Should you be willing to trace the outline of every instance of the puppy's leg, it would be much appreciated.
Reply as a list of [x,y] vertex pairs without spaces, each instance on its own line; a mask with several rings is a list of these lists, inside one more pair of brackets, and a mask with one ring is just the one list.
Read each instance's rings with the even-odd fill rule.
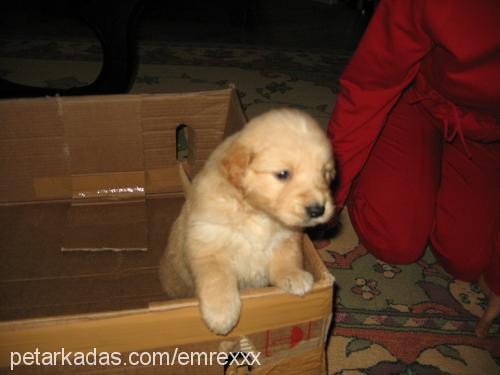
[[284,241],[280,247],[273,252],[269,267],[269,274],[271,284],[291,294],[302,296],[311,290],[314,281],[311,274],[303,269],[302,248],[301,250],[302,238],[302,234],[298,234]]
[[194,291],[191,276],[187,265],[184,247],[185,223],[184,208],[180,215],[173,225],[168,240],[168,245],[161,258],[159,269],[159,277],[162,288],[170,298],[180,298],[193,297]]
[[212,332],[221,335],[225,335],[237,324],[240,314],[241,304],[238,287],[237,280],[233,272],[226,266],[225,266],[212,257],[205,257],[201,258],[197,257],[191,261],[192,273],[194,277],[196,292],[200,302],[201,313],[204,321]]
[[183,298],[192,297],[194,293],[191,277],[183,257],[183,253],[175,253],[173,249],[167,248],[160,261],[159,272],[160,281],[162,288],[169,298]]

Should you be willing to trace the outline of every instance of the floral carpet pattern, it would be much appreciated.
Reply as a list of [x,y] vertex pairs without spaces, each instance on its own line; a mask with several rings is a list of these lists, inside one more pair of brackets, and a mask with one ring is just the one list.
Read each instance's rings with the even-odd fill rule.
[[483,340],[475,337],[474,328],[477,318],[484,310],[487,300],[477,285],[456,280],[439,266],[430,250],[414,265],[390,265],[378,260],[357,245],[358,241],[347,215],[342,215],[342,229],[332,238],[316,244],[327,267],[335,275],[337,284],[335,308],[335,322],[328,350],[329,374],[497,374],[500,370],[500,321],[496,321],[490,329],[490,338]]
[[[474,334],[474,325],[484,310],[487,301],[477,285],[456,280],[443,270],[429,251],[415,264],[402,266],[387,264],[379,261],[358,246],[358,241],[347,215],[342,213],[340,230],[330,239],[316,243],[322,259],[337,280],[334,322],[328,346],[328,374],[500,374],[500,320],[495,321],[488,339],[477,339]],[[132,93],[181,92],[217,89],[233,84],[237,86],[242,104],[249,118],[273,107],[290,106],[308,111],[326,128],[338,89],[338,79],[352,53],[345,51],[290,50],[221,45],[217,46],[179,45],[155,42],[139,44],[140,66]],[[85,40],[0,40],[0,77],[24,84],[65,88],[88,84],[96,78],[100,69],[101,48],[97,42]]]

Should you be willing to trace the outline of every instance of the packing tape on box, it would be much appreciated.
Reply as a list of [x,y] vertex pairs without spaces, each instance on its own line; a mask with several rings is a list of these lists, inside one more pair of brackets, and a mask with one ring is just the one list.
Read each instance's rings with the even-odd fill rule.
[[138,171],[136,172],[127,172],[83,175],[52,177],[42,177],[33,179],[33,184],[36,198],[41,199],[73,199],[74,203],[83,203],[84,200],[95,201],[111,201],[137,199],[145,199],[145,171]]
[[72,176],[72,198],[75,200],[104,200],[145,199],[145,174],[143,170],[136,172],[127,172],[87,175],[78,175]]

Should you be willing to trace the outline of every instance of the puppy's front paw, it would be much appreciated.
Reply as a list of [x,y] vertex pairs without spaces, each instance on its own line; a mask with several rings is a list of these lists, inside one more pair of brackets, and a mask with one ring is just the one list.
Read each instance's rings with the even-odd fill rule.
[[203,319],[210,330],[219,335],[226,335],[237,323],[239,319],[241,307],[241,302],[239,298],[239,293],[225,295],[220,295],[215,298],[205,299],[200,299],[200,306]]
[[311,290],[314,282],[313,277],[309,272],[302,270],[295,270],[288,273],[284,275],[275,281],[275,286],[291,294],[302,296],[303,295]]

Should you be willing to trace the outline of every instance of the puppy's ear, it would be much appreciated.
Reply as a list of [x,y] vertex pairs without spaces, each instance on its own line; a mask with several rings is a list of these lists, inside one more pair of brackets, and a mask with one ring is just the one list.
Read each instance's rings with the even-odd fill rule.
[[239,189],[242,187],[242,179],[251,159],[251,153],[249,149],[238,142],[234,142],[228,149],[225,154],[220,163],[220,167],[223,174],[229,181],[232,184]]

